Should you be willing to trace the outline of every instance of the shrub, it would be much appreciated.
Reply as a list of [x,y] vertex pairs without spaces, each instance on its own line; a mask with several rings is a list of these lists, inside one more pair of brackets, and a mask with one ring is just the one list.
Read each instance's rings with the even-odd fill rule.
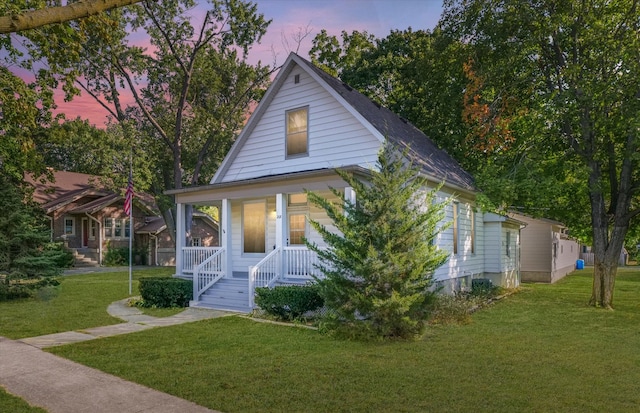
[[272,288],[256,288],[256,296],[255,300],[256,304],[268,314],[287,321],[298,319],[304,314],[310,311],[314,311],[323,306],[324,302],[319,293],[319,289],[317,285],[307,285],[303,286],[279,286]]
[[140,278],[139,284],[139,288],[145,307],[157,307],[161,308],[180,307],[187,307],[190,299],[192,298],[192,290],[193,286],[191,281],[178,278],[155,277]]
[[[108,244],[103,262],[105,266],[124,266],[129,265],[129,247],[113,247]],[[132,256],[135,265],[147,265],[147,260],[146,256],[147,246],[136,247],[134,245]]]
[[103,261],[105,266],[119,266],[128,265],[129,261],[129,249],[126,247],[114,247],[107,245],[105,256]]
[[490,279],[479,278],[477,279],[473,279],[471,289],[471,295],[475,296],[490,297],[495,296],[499,290],[499,287],[493,285]]

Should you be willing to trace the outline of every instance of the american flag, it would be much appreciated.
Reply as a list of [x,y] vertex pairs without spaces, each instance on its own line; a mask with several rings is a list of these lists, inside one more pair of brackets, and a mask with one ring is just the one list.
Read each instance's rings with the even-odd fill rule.
[[132,202],[134,194],[134,190],[132,176],[130,173],[128,183],[125,194],[124,209],[125,213],[128,217],[131,213]]

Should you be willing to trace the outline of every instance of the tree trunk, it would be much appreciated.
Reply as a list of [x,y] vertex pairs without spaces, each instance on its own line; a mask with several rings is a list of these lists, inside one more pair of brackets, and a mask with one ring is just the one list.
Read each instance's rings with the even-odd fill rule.
[[48,7],[41,9],[26,11],[16,15],[12,15],[0,16],[0,34],[4,34],[37,28],[45,25],[64,22],[87,17],[115,8],[133,4],[142,0],[88,0],[57,7]]
[[601,261],[596,255],[594,265],[593,285],[592,296],[589,305],[608,309],[613,309],[613,295],[615,280],[618,264],[617,259],[613,262],[607,262]]
[[[600,165],[595,161],[590,164],[591,170],[589,179],[592,223],[593,234],[594,270],[593,278],[592,293],[589,305],[609,309],[613,309],[613,293],[619,258],[624,245],[624,240],[628,230],[630,217],[625,212],[629,210],[630,198],[624,191],[620,191],[615,195],[616,207],[615,214],[611,214],[605,207],[605,198],[598,181],[598,177],[600,173]],[[628,185],[628,180],[621,180],[621,186]]]
[[165,224],[167,227],[168,233],[172,241],[175,243],[176,239],[175,234],[176,227],[175,224],[175,220],[173,210],[172,208],[168,208],[167,210],[161,211]]

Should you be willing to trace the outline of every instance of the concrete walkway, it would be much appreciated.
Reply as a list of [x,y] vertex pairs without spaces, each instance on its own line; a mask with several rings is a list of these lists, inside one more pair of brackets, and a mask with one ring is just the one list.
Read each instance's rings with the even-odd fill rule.
[[108,308],[109,314],[127,321],[126,323],[22,339],[17,341],[0,337],[0,385],[9,392],[24,399],[29,403],[43,408],[52,413],[94,412],[99,413],[131,413],[215,412],[190,402],[122,379],[117,377],[42,351],[43,348],[129,333],[162,326],[168,326],[234,314],[220,311],[188,308],[182,313],[167,318],[158,318],[144,315],[139,309],[126,306],[127,299],[111,304]]

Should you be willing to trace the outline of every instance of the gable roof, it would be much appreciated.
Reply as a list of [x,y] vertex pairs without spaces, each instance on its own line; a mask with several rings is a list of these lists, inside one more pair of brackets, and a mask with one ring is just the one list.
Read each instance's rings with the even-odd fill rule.
[[433,141],[417,128],[388,109],[375,103],[369,98],[315,66],[295,53],[291,53],[272,84],[267,91],[213,178],[211,184],[220,183],[231,161],[235,157],[257,123],[293,68],[298,66],[304,70],[313,78],[377,137],[382,141],[386,138],[399,149],[408,151],[408,155],[413,163],[420,167],[424,174],[437,182],[444,181],[449,185],[473,192],[477,191],[473,177],[461,167],[459,163],[443,150],[437,147]]
[[34,178],[30,175],[25,175],[25,180],[34,186],[34,200],[44,205],[52,205],[57,200],[73,198],[75,195],[80,194],[88,190],[102,189],[102,185],[98,185],[99,181],[99,177],[92,175],[66,171],[53,171],[54,182],[47,181],[44,176]]
[[[48,214],[82,198],[91,200],[67,212],[74,213],[88,213],[92,214],[114,203],[124,201],[124,197],[114,191],[104,188],[101,176],[65,171],[51,171],[55,182],[50,182],[43,176],[35,179],[28,174],[24,179],[34,187],[33,199],[42,205],[44,211]],[[134,197],[135,205],[147,213],[154,214],[158,213],[153,196],[138,191]]]

